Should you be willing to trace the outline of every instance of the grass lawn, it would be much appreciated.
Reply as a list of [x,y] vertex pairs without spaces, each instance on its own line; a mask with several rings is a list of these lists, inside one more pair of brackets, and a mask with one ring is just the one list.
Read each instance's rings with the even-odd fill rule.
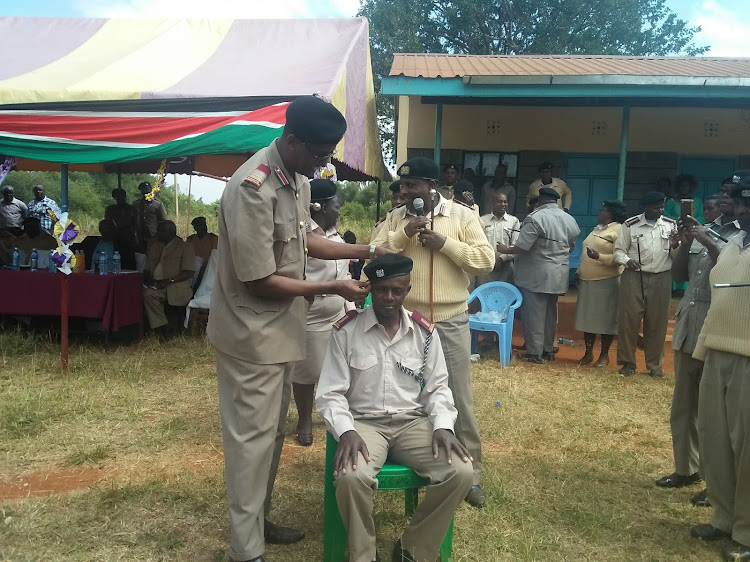
[[[154,338],[106,354],[96,342],[77,342],[71,349],[71,364],[66,376],[59,369],[58,344],[43,337],[0,332],[0,561],[228,560],[228,523],[224,495],[222,449],[212,348],[202,341],[185,337],[161,346]],[[563,363],[503,368],[491,357],[473,365],[475,405],[485,448],[483,484],[489,502],[485,510],[475,510],[464,504],[456,514],[454,561],[597,560],[699,561],[720,559],[720,546],[703,544],[689,538],[689,526],[709,520],[710,510],[693,507],[688,501],[700,486],[670,492],[655,488],[653,479],[673,471],[668,419],[673,379],[653,380],[640,374],[623,380],[611,370],[596,370]],[[297,446],[292,439],[297,416],[292,405],[288,424],[287,441],[275,493],[274,521],[303,528],[308,537],[298,545],[268,547],[267,560],[289,562],[321,559],[322,533],[324,426],[316,417],[315,444],[310,449]],[[386,560],[405,522],[400,493],[376,493],[376,520],[379,531],[379,549]]]

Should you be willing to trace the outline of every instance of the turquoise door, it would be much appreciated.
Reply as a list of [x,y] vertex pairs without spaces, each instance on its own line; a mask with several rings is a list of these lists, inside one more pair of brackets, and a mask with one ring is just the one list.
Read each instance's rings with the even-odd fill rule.
[[617,179],[619,163],[619,157],[611,155],[567,155],[565,159],[563,177],[572,191],[572,202],[570,213],[576,220],[581,231],[570,259],[571,277],[578,267],[581,258],[583,241],[597,224],[597,217],[602,201],[617,198]]
[[703,199],[718,192],[721,186],[721,181],[732,174],[737,168],[737,163],[736,158],[730,157],[707,157],[681,156],[679,160],[678,173],[694,175],[698,180],[699,186],[695,194],[696,198]]

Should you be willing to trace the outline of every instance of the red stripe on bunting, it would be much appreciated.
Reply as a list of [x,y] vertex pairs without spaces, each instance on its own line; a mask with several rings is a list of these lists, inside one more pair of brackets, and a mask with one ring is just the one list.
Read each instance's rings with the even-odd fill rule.
[[30,135],[60,139],[122,143],[150,144],[157,145],[176,140],[188,136],[208,132],[239,121],[283,125],[288,104],[284,103],[265,107],[239,115],[228,115],[212,116],[208,113],[204,115],[171,117],[163,114],[151,116],[138,115],[132,117],[123,115],[107,116],[93,114],[81,115],[37,114],[17,112],[0,112],[0,133]]

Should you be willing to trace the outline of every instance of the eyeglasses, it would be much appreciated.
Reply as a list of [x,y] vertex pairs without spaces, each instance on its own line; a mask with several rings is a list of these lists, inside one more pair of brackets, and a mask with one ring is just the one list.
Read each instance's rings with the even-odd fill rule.
[[302,143],[306,148],[310,154],[316,161],[320,162],[328,160],[335,157],[338,153],[337,149],[334,149],[331,153],[324,155],[319,155],[314,153],[307,142],[303,141]]

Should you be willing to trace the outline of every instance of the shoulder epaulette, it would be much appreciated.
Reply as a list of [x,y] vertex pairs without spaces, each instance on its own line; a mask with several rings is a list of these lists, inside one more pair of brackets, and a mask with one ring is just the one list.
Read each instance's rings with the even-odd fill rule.
[[677,224],[675,220],[673,219],[662,215],[662,217],[661,217],[665,222],[673,224]]
[[637,215],[626,220],[624,224],[628,225],[626,226],[631,226],[637,223],[640,219],[640,215]]
[[259,164],[257,168],[251,172],[248,176],[246,176],[242,183],[244,185],[249,184],[254,187],[258,190],[268,177],[270,173],[270,168],[265,164]]
[[433,323],[423,315],[417,311],[412,311],[411,315],[413,320],[417,322],[422,328],[431,333],[433,332],[435,327]]
[[333,327],[337,330],[341,328],[349,322],[359,314],[355,309],[349,311],[342,317],[333,323]]

